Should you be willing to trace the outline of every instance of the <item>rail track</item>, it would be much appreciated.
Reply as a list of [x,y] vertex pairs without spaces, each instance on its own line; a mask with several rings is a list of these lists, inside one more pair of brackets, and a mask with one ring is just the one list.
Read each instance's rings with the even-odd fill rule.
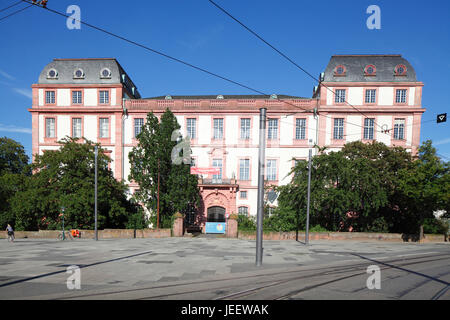
[[[310,281],[322,277],[335,277],[325,281],[320,281],[311,285],[294,289],[284,294],[270,298],[270,300],[287,300],[306,292],[348,279],[360,276],[367,275],[366,269],[370,261],[379,262],[381,270],[394,269],[415,273],[409,270],[404,269],[405,266],[415,265],[450,259],[450,254],[417,254],[417,257],[401,258],[396,258],[380,261],[367,258],[368,261],[351,265],[318,267],[310,269],[294,270],[218,279],[199,279],[195,281],[155,286],[148,286],[140,288],[108,291],[75,296],[62,297],[58,299],[68,299],[105,297],[109,296],[113,299],[118,296],[137,295],[136,300],[160,299],[180,299],[184,296],[188,299],[196,299],[200,293],[214,300],[243,299],[250,299],[258,295],[273,292],[287,284],[304,280]],[[444,285],[430,298],[436,300],[442,297],[449,288],[449,282],[428,276],[429,281],[434,281]],[[153,291],[154,289],[160,292],[149,295],[145,295],[146,291]],[[201,286],[201,288],[191,288],[196,286]],[[141,291],[143,295],[137,294]]]

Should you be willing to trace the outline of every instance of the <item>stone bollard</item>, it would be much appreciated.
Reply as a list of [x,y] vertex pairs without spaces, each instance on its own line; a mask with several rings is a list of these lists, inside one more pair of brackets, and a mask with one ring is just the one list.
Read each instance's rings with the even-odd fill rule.
[[238,217],[235,213],[231,214],[227,220],[226,231],[226,236],[229,238],[237,238],[238,236],[238,220],[237,222]]
[[178,212],[174,215],[173,232],[173,236],[176,237],[182,237],[184,233],[184,218],[182,214]]

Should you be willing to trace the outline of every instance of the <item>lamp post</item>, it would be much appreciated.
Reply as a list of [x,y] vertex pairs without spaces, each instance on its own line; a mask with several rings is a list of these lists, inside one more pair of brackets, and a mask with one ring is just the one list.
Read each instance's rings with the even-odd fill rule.
[[308,172],[308,179],[307,198],[307,210],[306,225],[305,244],[305,245],[309,244],[309,226],[310,206],[310,199],[311,179],[311,163],[312,153],[312,149],[309,149],[309,153]]
[[95,146],[95,240],[98,241],[98,237],[97,220],[97,185],[98,181],[97,177],[98,173],[97,158],[98,160],[98,146]]
[[65,235],[64,220],[64,215],[65,207],[61,207],[62,215],[62,239],[65,240]]
[[266,108],[260,108],[260,119],[259,142],[259,153],[258,176],[258,185],[257,208],[257,223],[256,246],[256,266],[261,266],[263,258],[263,226],[264,204],[264,184],[265,162],[265,145],[266,123]]

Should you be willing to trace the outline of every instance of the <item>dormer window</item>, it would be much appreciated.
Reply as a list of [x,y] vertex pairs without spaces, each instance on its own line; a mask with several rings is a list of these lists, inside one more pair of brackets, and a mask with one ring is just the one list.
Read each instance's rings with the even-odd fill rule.
[[84,79],[85,75],[84,76],[84,72],[83,70],[79,68],[80,69],[76,69],[74,72],[73,78],[76,79]]
[[375,76],[376,74],[376,67],[373,65],[367,65],[364,70],[365,77],[366,76]]
[[218,99],[224,99],[223,95],[219,95],[215,98]]
[[405,76],[407,71],[407,69],[405,65],[397,65],[394,70],[395,76]]
[[103,68],[100,72],[100,78],[104,79],[108,79],[111,78],[111,71],[107,68]]
[[340,65],[336,66],[336,67],[334,71],[334,75],[337,76],[345,76],[346,72],[346,70],[345,66],[341,65]]
[[278,99],[277,95],[276,94],[272,94],[270,97],[270,99]]
[[172,100],[172,96],[170,95],[166,95],[165,98],[165,100]]
[[47,74],[47,78],[50,79],[58,79],[58,73],[56,69],[53,68],[49,70]]

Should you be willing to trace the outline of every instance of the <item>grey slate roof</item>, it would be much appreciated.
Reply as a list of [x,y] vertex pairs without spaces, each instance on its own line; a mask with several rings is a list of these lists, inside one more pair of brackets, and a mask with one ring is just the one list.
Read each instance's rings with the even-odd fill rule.
[[[410,63],[400,55],[334,55],[331,58],[325,70],[325,74],[324,81],[327,82],[417,82],[416,74],[414,69]],[[406,76],[394,76],[394,69],[398,64],[405,65],[407,68]],[[364,70],[367,65],[374,65],[376,68],[376,76],[364,76]],[[334,71],[337,65],[343,65],[346,69],[346,76],[335,76]]]
[[[40,74],[38,82],[40,84],[119,84],[123,83],[130,88],[135,87],[135,98],[140,97],[136,87],[115,58],[94,58],[92,59],[55,59],[44,67]],[[82,69],[84,73],[84,78],[78,80],[73,76],[76,69]],[[110,70],[111,74],[110,78],[101,77],[100,73],[104,68],[108,68]],[[51,79],[47,76],[50,69],[55,69],[58,74],[57,79]]]

